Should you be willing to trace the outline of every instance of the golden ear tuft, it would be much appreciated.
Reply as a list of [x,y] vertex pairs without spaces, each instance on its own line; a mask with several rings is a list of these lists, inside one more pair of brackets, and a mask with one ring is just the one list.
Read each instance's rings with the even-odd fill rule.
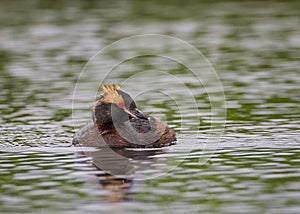
[[117,90],[122,90],[123,92],[123,90],[120,86],[119,84],[112,84],[110,85],[102,85],[100,86],[100,90],[104,92],[105,93],[113,93]]
[[100,90],[104,92],[103,93],[101,100],[104,102],[109,103],[115,103],[117,104],[124,103],[124,101],[122,97],[118,94],[117,90],[122,90],[119,84],[113,84],[109,85],[102,85],[100,86]]
[[120,90],[121,88],[119,84],[113,84],[113,85],[115,89],[116,90]]

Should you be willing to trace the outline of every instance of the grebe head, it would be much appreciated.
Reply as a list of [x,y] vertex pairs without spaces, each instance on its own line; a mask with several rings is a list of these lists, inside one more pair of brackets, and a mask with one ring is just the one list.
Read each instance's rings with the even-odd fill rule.
[[113,121],[113,117],[117,121],[122,122],[126,121],[131,118],[140,119],[149,119],[149,116],[143,113],[137,108],[136,104],[132,98],[117,84],[110,85],[101,85],[100,89],[103,93],[100,99],[95,102],[93,108],[93,117],[94,121],[98,121],[103,124],[109,123]]
[[117,84],[113,84],[111,85],[102,85],[100,86],[100,90],[103,91],[103,94],[99,101],[98,100],[95,104],[96,107],[99,103],[110,104],[114,104],[114,106],[116,106],[121,109],[129,115],[134,118],[137,118],[137,116],[132,113],[126,105],[126,103],[124,99],[118,92],[118,91],[122,90],[120,86]]

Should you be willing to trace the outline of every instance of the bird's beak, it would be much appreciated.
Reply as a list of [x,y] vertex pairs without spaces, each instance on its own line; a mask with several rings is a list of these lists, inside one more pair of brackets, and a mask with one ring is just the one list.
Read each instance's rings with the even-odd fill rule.
[[137,118],[137,116],[130,112],[128,109],[124,108],[123,109],[124,111],[132,117],[135,118]]

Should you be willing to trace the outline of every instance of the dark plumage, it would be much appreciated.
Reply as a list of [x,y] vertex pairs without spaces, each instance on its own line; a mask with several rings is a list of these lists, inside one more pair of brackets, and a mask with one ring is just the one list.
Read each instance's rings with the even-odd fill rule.
[[129,94],[122,90],[119,85],[102,85],[101,88],[103,94],[99,100],[95,101],[93,108],[93,121],[85,126],[75,134],[73,141],[74,145],[88,146],[107,147],[160,147],[170,145],[175,143],[176,139],[175,133],[168,125],[161,121],[142,112],[137,108],[136,104]]

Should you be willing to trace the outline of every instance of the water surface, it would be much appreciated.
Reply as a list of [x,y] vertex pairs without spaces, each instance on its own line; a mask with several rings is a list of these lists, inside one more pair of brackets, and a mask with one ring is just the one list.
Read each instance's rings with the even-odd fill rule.
[[[233,1],[214,3],[209,1],[171,4],[163,1],[142,2],[132,1],[108,3],[93,1],[84,2],[74,1],[67,6],[65,2],[39,1],[1,1],[0,6],[0,151],[0,201],[1,213],[97,213],[101,212],[124,213],[300,213],[300,158],[299,129],[300,125],[299,66],[300,42],[299,14],[300,6],[298,1],[276,2],[263,1],[250,3]],[[125,37],[146,33],[163,34],[179,38],[197,47],[209,60],[217,72],[223,86],[226,99],[226,106],[221,106],[226,112],[226,127],[222,130],[222,115],[212,114],[209,93],[216,90],[214,81],[203,87],[184,65],[164,58],[153,56],[136,57],[117,66],[107,82],[123,82],[137,73],[144,72],[127,83],[126,90],[132,94],[145,91],[136,98],[141,109],[168,122],[178,134],[178,145],[156,150],[119,150],[120,158],[111,157],[107,151],[93,148],[71,148],[72,135],[89,120],[91,101],[95,99],[96,93],[91,94],[89,90],[95,82],[95,74],[101,79],[106,67],[89,72],[80,81],[81,95],[75,97],[76,120],[72,119],[73,92],[80,73],[87,61],[101,48]],[[125,55],[142,51],[138,49],[113,50],[105,62],[116,62]],[[184,83],[194,99],[187,95],[169,75],[174,75]],[[185,54],[190,65],[200,59]],[[120,172],[121,177],[110,176],[108,170]],[[221,138],[210,137],[210,132],[223,134]],[[95,167],[92,161],[101,163],[104,171]],[[175,100],[161,92],[170,92]],[[222,101],[220,97],[215,97],[215,101]],[[169,47],[162,46],[166,52]]]

